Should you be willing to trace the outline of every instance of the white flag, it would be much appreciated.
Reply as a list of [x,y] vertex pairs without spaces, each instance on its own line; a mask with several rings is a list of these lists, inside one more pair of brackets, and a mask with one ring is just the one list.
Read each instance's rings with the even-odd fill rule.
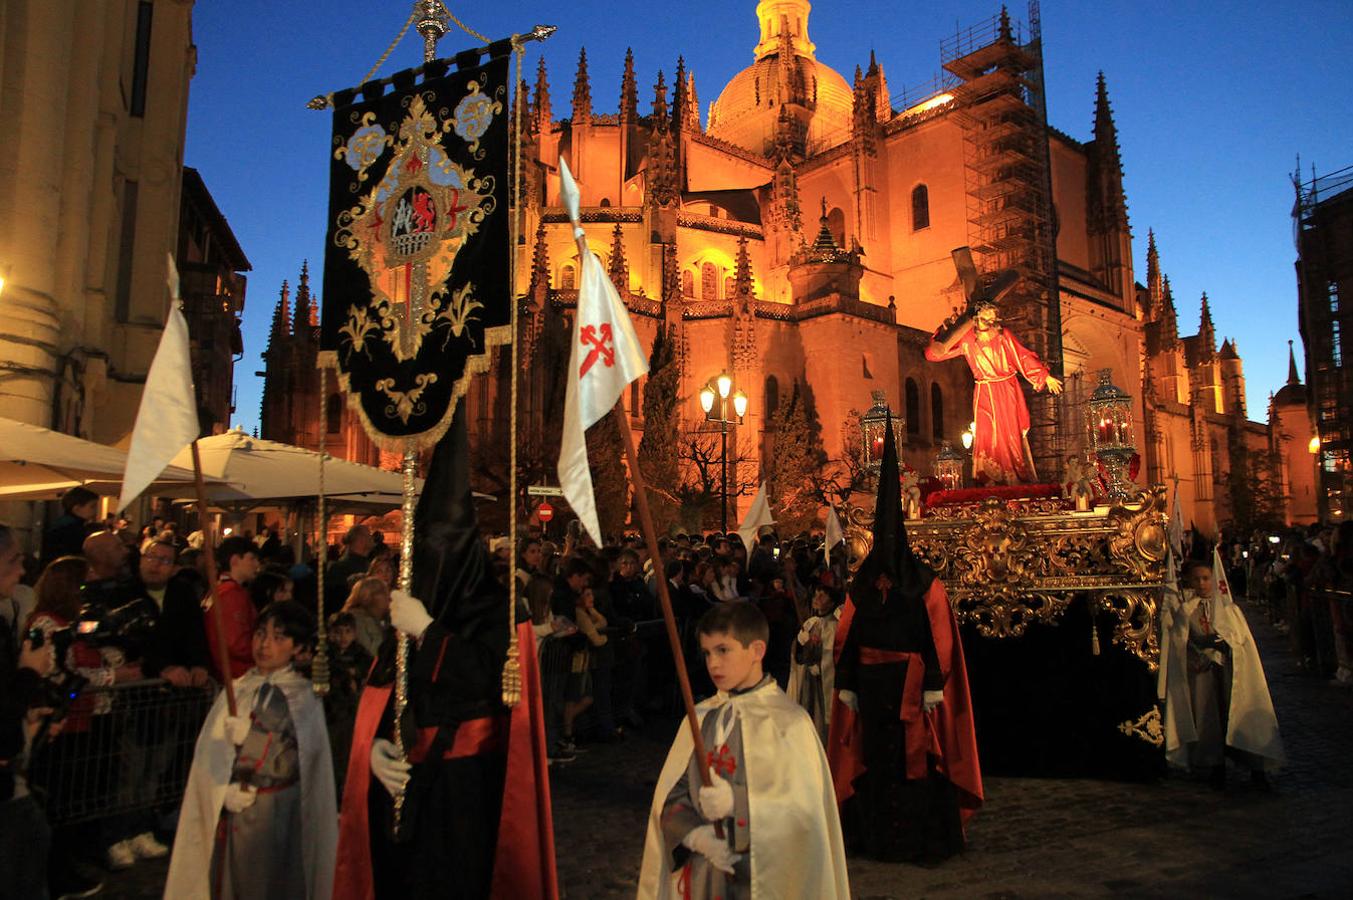
[[162,473],[171,460],[199,436],[199,423],[195,401],[187,324],[177,302],[173,300],[158,349],[149,370],[131,440],[118,510],[123,510]]
[[[628,312],[598,258],[580,240],[579,245],[581,275],[574,323],[558,474],[564,496],[598,547],[603,542],[597,514],[585,440],[585,430],[612,410],[626,386],[648,372],[648,362],[641,349]],[[578,218],[578,190],[566,163],[560,158],[561,193],[574,225],[575,236],[582,236]]]
[[830,550],[844,539],[844,535],[839,518],[834,507],[829,507],[826,521],[824,543],[826,564],[830,565]]
[[1219,600],[1223,603],[1232,603],[1235,599],[1231,591],[1226,571],[1220,552],[1219,545],[1214,547],[1213,558],[1213,579],[1214,589]]
[[1176,481],[1167,533],[1167,537],[1169,545],[1177,556],[1182,556],[1184,535],[1183,526],[1183,517],[1178,482]]
[[169,288],[171,299],[177,301],[180,297],[180,277],[173,254],[167,254],[167,284]]
[[762,526],[776,524],[769,506],[766,483],[762,482],[747,514],[738,529],[738,533],[750,555],[757,538],[757,534]]

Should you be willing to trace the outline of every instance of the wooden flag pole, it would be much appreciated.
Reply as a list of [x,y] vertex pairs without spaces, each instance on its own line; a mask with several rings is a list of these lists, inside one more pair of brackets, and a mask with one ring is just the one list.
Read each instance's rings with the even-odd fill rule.
[[230,716],[238,715],[229,658],[229,647],[225,629],[224,616],[219,601],[219,582],[216,557],[216,545],[209,512],[198,442],[195,438],[191,445],[196,490],[199,512],[199,523],[204,539],[205,556],[212,612],[215,621],[217,636],[216,649],[218,667],[222,677]]
[[[655,566],[655,579],[667,633],[696,756],[700,762],[699,769],[703,785],[710,786],[709,758],[704,745],[680,638],[678,633],[668,588],[668,583],[656,539],[655,531],[648,503],[644,481],[640,469],[628,418],[624,410],[622,397],[613,409],[613,414],[621,433],[636,499],[641,528],[649,555]],[[715,830],[721,831],[717,822]]]

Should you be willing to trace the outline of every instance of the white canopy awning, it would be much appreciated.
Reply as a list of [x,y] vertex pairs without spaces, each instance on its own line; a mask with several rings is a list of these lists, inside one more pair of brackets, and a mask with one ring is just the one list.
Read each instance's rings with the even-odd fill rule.
[[[72,487],[81,486],[100,494],[115,497],[120,493],[127,457],[123,450],[0,416],[0,500],[36,500],[53,499]],[[190,460],[187,468],[170,466],[148,490],[153,493],[164,487],[191,487],[193,476]]]
[[[319,492],[319,456],[317,452],[287,444],[256,438],[237,429],[198,441],[204,476],[219,483],[206,489],[208,497],[216,506],[241,508],[316,498]],[[402,474],[329,457],[324,464],[325,497],[337,505],[347,502],[367,507],[395,507],[402,503]],[[192,469],[191,447],[174,458],[172,465]],[[173,496],[188,497],[190,493],[174,489]],[[415,486],[421,491],[422,480],[418,479]]]

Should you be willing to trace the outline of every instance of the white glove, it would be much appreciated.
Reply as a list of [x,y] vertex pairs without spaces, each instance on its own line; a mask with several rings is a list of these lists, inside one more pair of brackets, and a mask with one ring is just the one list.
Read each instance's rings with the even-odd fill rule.
[[944,701],[944,694],[941,689],[936,691],[923,691],[923,711],[929,713]]
[[402,758],[394,744],[387,739],[376,739],[373,743],[370,755],[370,766],[373,773],[392,797],[397,797],[404,791],[409,779],[410,764]]
[[390,616],[392,624],[401,632],[416,639],[421,638],[433,620],[420,600],[401,590],[394,590],[391,594]]
[[225,732],[227,737],[233,745],[238,746],[243,744],[251,730],[252,722],[251,716],[247,712],[245,715],[225,716]]
[[730,783],[714,772],[710,772],[711,785],[701,786],[698,791],[698,807],[703,817],[710,821],[722,820],[732,815],[734,810],[734,794]]
[[729,875],[734,874],[734,865],[742,858],[741,854],[733,852],[726,840],[716,835],[713,825],[705,825],[693,829],[683,839],[682,843],[691,850],[704,856],[713,867]]
[[237,782],[231,782],[227,787],[224,799],[224,808],[231,813],[238,813],[250,807],[255,803],[257,796],[257,790]]
[[859,704],[858,697],[855,692],[845,689],[841,689],[838,694],[840,701],[851,710],[858,713],[859,709]]

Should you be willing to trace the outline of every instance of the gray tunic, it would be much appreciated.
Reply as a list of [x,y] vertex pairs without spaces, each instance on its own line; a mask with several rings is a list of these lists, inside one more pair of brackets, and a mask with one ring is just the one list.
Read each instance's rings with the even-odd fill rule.
[[[691,786],[702,784],[697,761],[694,757],[667,797],[661,819],[663,837],[673,871],[685,866],[690,900],[748,900],[751,895],[751,867],[750,860],[751,828],[741,722],[734,714],[733,704],[706,715],[701,724],[702,739],[711,758],[713,770],[731,784],[734,797],[734,814],[720,823],[729,846],[743,857],[734,866],[735,873],[731,878],[709,864],[702,855],[691,852],[681,842],[694,829],[710,823],[698,811]],[[755,690],[771,679],[767,676],[750,690]]]
[[302,829],[300,771],[297,736],[284,693],[269,682],[260,687],[252,714],[252,727],[236,758],[231,780],[257,788],[257,801],[240,813],[221,812],[211,867],[211,887],[213,900],[290,900],[307,896],[301,841]]

